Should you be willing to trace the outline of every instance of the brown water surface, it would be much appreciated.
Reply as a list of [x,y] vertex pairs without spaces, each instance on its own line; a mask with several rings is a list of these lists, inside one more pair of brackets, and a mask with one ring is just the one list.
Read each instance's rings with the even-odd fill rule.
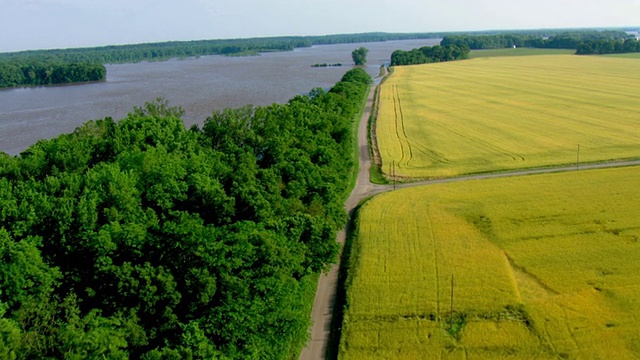
[[[40,139],[48,139],[73,130],[88,120],[108,117],[121,119],[136,106],[140,106],[159,97],[167,99],[171,105],[181,105],[185,111],[184,121],[186,126],[201,124],[215,110],[240,107],[249,104],[258,106],[285,102],[296,95],[305,94],[317,87],[328,89],[342,77],[352,66],[351,52],[362,45],[369,49],[367,70],[373,77],[377,76],[381,64],[388,63],[392,52],[399,49],[405,50],[439,43],[439,39],[429,39],[353,44],[325,45],[299,49],[290,52],[268,53],[259,56],[239,57],[209,56],[193,59],[146,63],[107,65],[107,78],[105,82],[87,84],[0,90],[0,150],[14,156]],[[343,67],[314,68],[310,65],[323,63],[343,63]]]

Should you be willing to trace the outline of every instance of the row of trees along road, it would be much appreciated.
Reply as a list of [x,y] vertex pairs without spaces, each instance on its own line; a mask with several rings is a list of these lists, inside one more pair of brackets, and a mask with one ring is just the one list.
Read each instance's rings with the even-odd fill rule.
[[292,98],[287,104],[226,110],[212,114],[200,128],[185,129],[180,117],[183,112],[161,100],[138,108],[117,123],[109,118],[89,122],[66,135],[36,143],[16,158],[0,153],[0,358],[16,359],[127,359],[290,359],[306,344],[317,274],[335,261],[338,250],[334,235],[346,222],[343,203],[352,169],[353,121],[368,90],[371,79],[363,69],[350,70],[331,90],[314,89],[309,95]]

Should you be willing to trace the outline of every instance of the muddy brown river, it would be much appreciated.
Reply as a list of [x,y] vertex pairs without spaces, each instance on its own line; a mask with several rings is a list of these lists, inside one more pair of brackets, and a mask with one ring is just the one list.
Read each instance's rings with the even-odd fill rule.
[[[107,78],[105,82],[86,84],[0,90],[0,151],[14,156],[40,139],[48,139],[73,130],[88,120],[108,117],[121,119],[136,106],[140,106],[159,97],[167,99],[170,105],[179,105],[185,110],[184,121],[187,127],[196,124],[202,124],[212,111],[238,107],[250,104],[258,106],[285,102],[294,96],[307,93],[315,87],[329,88],[343,76],[352,66],[351,52],[362,45],[369,49],[367,70],[373,77],[377,76],[380,65],[388,62],[392,51],[400,49],[405,50],[439,43],[439,39],[428,39],[354,44],[325,45],[299,49],[290,52],[268,53],[259,56],[239,57],[209,56],[192,59],[146,63],[107,65]],[[343,67],[314,68],[310,65],[342,63]]]

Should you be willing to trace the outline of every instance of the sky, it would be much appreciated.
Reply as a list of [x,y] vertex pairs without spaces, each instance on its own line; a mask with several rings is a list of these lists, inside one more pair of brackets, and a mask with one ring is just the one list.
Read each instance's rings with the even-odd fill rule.
[[431,32],[520,29],[603,27],[640,27],[640,0],[383,0],[0,0],[0,52],[41,49],[81,47],[167,41],[257,37],[288,35],[318,35],[375,32]]

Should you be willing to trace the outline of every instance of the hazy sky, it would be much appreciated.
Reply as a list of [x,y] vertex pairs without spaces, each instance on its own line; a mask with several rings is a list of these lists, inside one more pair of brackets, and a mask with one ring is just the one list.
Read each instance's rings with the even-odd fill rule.
[[146,0],[0,0],[1,27],[0,38],[0,52],[29,49],[74,47],[176,40],[189,40],[290,35],[316,35],[378,31],[391,32],[427,32],[469,30],[640,26],[640,0],[394,0]]

